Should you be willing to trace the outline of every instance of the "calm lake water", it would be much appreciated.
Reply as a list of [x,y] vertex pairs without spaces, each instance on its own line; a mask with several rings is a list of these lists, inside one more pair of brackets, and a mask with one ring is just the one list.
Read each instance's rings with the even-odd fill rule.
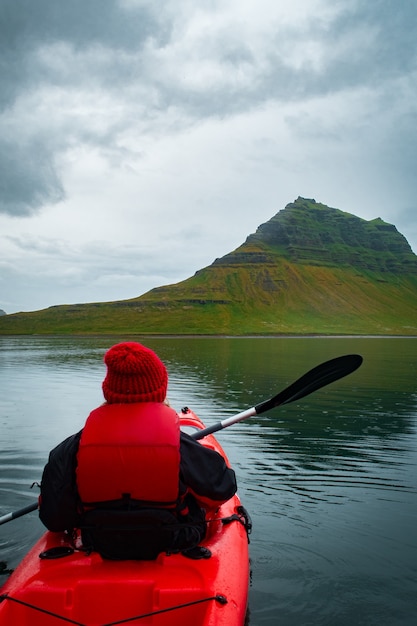
[[[272,397],[317,364],[342,354],[359,353],[365,358],[362,367],[354,373],[294,403],[233,426],[217,435],[236,470],[240,495],[254,522],[251,538],[252,582],[250,592],[251,626],[358,625],[416,625],[417,612],[417,338],[135,338],[155,350],[166,363],[170,375],[169,398],[173,407],[189,406],[209,425]],[[102,403],[101,383],[105,373],[103,354],[113,343],[130,338],[86,338],[0,337],[0,515],[34,502],[38,490],[30,485],[39,480],[50,449],[64,438],[81,428],[90,410]],[[13,568],[44,529],[34,512],[0,527],[0,559]]]

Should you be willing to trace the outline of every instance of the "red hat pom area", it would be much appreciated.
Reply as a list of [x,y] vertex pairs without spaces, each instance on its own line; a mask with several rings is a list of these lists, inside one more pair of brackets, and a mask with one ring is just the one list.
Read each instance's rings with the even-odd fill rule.
[[116,345],[109,349],[105,355],[104,360],[107,366],[107,374],[102,384],[103,394],[108,403],[162,402],[166,399],[168,380],[166,367],[156,354],[148,348],[136,342],[124,342]]

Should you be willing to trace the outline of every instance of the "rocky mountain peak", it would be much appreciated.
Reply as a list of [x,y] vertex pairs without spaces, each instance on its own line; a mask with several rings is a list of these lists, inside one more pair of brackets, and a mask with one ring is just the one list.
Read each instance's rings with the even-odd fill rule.
[[395,226],[378,218],[368,221],[346,212],[318,203],[313,199],[299,197],[293,202],[288,204],[266,223],[260,225],[254,234],[248,236],[245,243],[239,250],[241,254],[244,247],[257,246],[273,249],[293,262],[317,265],[350,265],[377,271],[400,273],[413,271],[417,272],[417,258],[404,236],[398,232]]

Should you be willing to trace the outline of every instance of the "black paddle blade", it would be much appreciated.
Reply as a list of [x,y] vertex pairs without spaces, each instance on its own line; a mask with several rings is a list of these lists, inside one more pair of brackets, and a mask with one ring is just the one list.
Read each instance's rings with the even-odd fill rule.
[[338,357],[325,362],[312,369],[284,390],[272,398],[260,403],[254,407],[257,415],[278,406],[295,401],[308,395],[316,390],[329,384],[353,372],[361,366],[363,360],[362,356],[355,354],[351,354]]

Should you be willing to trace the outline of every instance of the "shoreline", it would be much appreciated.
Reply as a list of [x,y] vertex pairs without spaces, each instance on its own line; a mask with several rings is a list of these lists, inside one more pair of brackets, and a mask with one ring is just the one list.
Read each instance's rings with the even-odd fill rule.
[[417,335],[381,334],[376,335],[372,334],[316,334],[312,333],[304,334],[270,334],[266,335],[262,334],[235,335],[225,334],[193,334],[141,333],[128,332],[130,333],[42,333],[0,334],[0,338],[4,337],[17,338],[29,337],[36,338],[86,338],[127,337],[156,338],[165,338],[176,339],[195,338],[208,339],[212,338],[220,339],[224,338],[231,339],[312,339],[318,338],[325,339],[403,339],[417,339]]

